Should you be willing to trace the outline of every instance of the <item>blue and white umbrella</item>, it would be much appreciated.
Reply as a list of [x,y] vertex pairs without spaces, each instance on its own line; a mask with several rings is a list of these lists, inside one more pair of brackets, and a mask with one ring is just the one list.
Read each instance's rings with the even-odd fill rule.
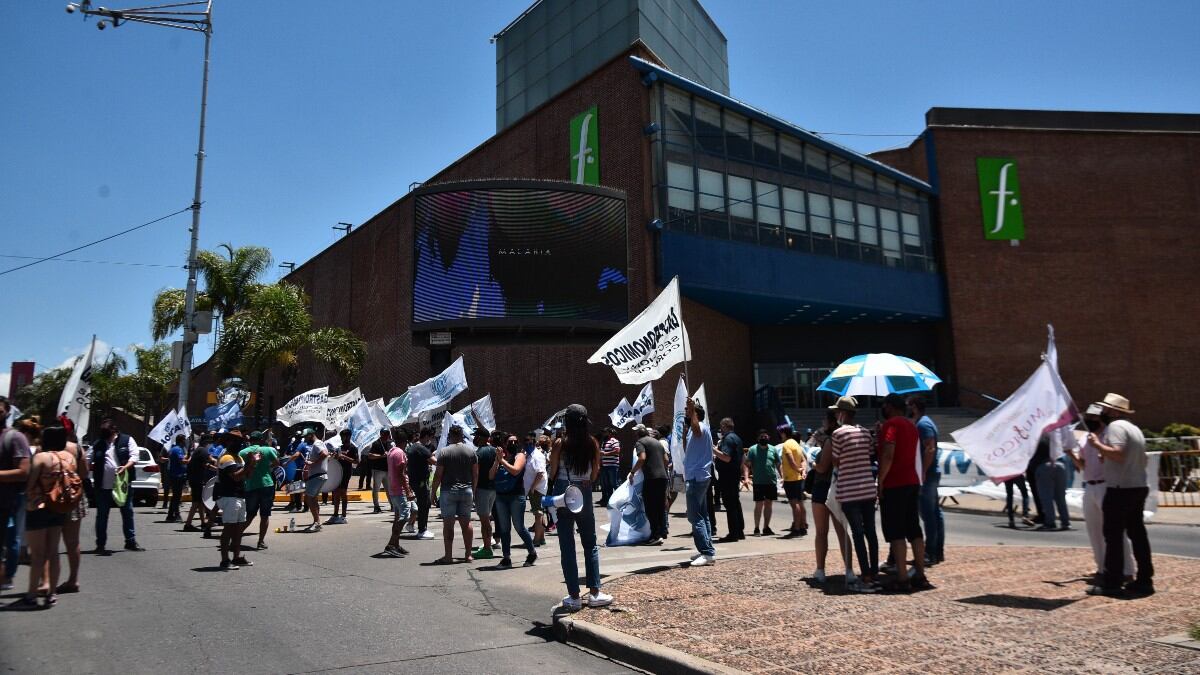
[[942,380],[921,363],[907,357],[884,353],[873,353],[851,357],[835,368],[816,389],[840,396],[859,396],[863,395],[882,396],[892,393],[903,394],[930,390]]

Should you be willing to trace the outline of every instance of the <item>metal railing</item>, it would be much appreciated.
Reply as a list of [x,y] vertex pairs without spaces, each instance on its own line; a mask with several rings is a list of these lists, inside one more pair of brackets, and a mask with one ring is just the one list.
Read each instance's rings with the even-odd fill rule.
[[[1158,503],[1160,507],[1200,507],[1200,450],[1164,450],[1159,453],[1159,494]],[[1152,447],[1159,444],[1154,441],[1175,439],[1147,439]],[[1183,439],[1195,445],[1197,439]]]

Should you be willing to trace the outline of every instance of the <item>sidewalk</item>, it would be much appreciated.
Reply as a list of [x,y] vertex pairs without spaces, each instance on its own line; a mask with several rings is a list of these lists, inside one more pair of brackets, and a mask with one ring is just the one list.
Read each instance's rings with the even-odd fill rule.
[[[991,515],[1002,515],[1006,504],[1004,500],[976,494],[960,494],[952,498],[948,497],[944,499],[942,505],[944,510]],[[1160,507],[1153,518],[1146,525],[1163,524],[1200,526],[1200,507]],[[1072,521],[1084,522],[1084,514],[1079,510],[1071,508],[1070,513]],[[1020,503],[1018,494],[1017,506]]]
[[673,650],[711,662],[708,670],[683,657],[669,669],[678,672],[719,672],[731,669],[759,673],[998,673],[1019,671],[1057,673],[1150,672],[1200,672],[1200,651],[1150,641],[1186,632],[1188,625],[1200,620],[1200,560],[1169,556],[1155,556],[1157,595],[1134,600],[1086,596],[1083,574],[1093,568],[1090,552],[1078,549],[981,546],[948,548],[949,561],[928,570],[935,589],[910,595],[846,595],[841,576],[831,577],[823,588],[804,581],[815,568],[810,551],[720,561],[713,567],[695,569],[678,567],[664,571],[628,574],[604,585],[618,600],[611,611],[588,611],[571,617],[577,630],[599,625],[590,635],[609,636],[610,655],[624,648],[619,632],[640,639],[649,660],[671,658]]

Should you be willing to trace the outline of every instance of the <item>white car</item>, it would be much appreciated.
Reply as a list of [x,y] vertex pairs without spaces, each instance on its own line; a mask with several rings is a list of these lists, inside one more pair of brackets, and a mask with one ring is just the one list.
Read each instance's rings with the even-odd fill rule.
[[137,453],[130,485],[130,498],[135,506],[155,506],[158,501],[160,490],[162,486],[160,466],[152,451],[146,448],[138,447],[130,449]]

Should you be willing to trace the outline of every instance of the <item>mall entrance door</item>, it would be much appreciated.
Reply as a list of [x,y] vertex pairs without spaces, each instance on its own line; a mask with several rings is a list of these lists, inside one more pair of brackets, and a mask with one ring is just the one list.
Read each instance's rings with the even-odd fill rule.
[[793,362],[789,363],[756,363],[754,367],[755,371],[755,390],[768,385],[774,388],[784,409],[789,410],[825,408],[829,394],[817,391],[817,387],[837,365],[832,363],[818,363]]

